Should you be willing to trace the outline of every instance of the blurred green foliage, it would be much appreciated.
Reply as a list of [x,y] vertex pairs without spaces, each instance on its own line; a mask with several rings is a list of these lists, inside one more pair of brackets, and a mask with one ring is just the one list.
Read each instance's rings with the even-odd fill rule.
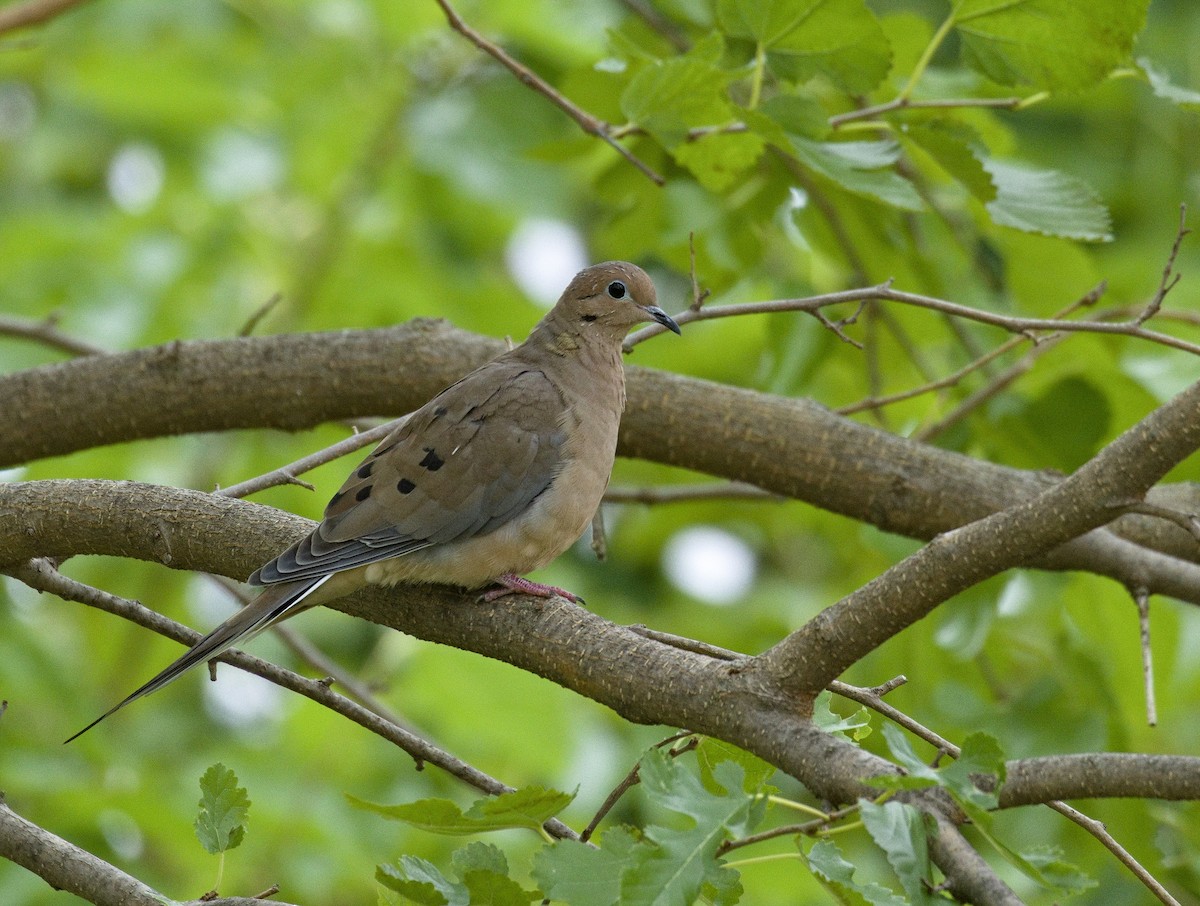
[[[521,226],[551,218],[577,230],[591,260],[627,257],[651,268],[669,312],[687,305],[692,234],[698,280],[721,303],[787,297],[880,281],[1003,313],[1048,317],[1107,280],[1101,307],[1141,306],[1155,292],[1183,202],[1195,204],[1200,170],[1200,6],[1184,0],[1138,2],[1079,3],[1037,0],[1048,34],[972,0],[953,4],[963,26],[930,43],[952,8],[940,0],[765,3],[659,0],[648,18],[618,0],[462,0],[461,15],[593,115],[641,129],[624,142],[667,180],[661,188],[450,29],[433,0],[96,0],[38,28],[0,38],[0,314],[35,321],[55,316],[61,329],[110,350],[236,334],[275,292],[283,296],[257,329],[268,332],[380,326],[427,314],[482,332],[522,337],[540,310],[519,288],[504,252]],[[285,899],[310,905],[374,902],[374,866],[408,855],[446,867],[455,843],[352,809],[343,794],[384,803],[475,795],[315,706],[247,682],[220,703],[199,674],[129,710],[65,749],[58,743],[174,656],[172,642],[5,581],[0,589],[0,785],[17,811],[178,899],[200,895],[211,881],[211,858],[190,838],[197,778],[216,760],[231,766],[256,803],[244,844],[226,860],[224,891],[249,895],[278,881]],[[1190,606],[1153,602],[1160,726],[1145,726],[1135,610],[1123,589],[1090,575],[1003,575],[964,594],[857,665],[845,679],[869,685],[908,675],[888,701],[956,742],[982,729],[1012,757],[1079,751],[1200,752],[1200,620]],[[609,563],[578,549],[547,570],[548,580],[577,590],[602,615],[757,653],[913,549],[914,544],[798,503],[700,503],[610,509]],[[605,709],[509,666],[386,632],[322,610],[294,623],[430,738],[511,785],[580,789],[562,817],[581,828],[646,746],[672,729],[629,726]],[[637,363],[839,406],[943,377],[1007,338],[997,331],[892,306],[845,328],[868,346],[862,353],[801,314],[758,316],[693,325],[679,342],[639,346]],[[934,442],[1013,467],[1070,470],[1197,373],[1192,357],[1130,339],[1075,335]],[[104,476],[211,489],[260,473],[344,435],[329,426],[294,436],[272,431],[172,438],[87,451],[9,471],[6,480]],[[1198,806],[1108,800],[1083,804],[1187,903],[1200,903]],[[144,563],[78,558],[67,573],[201,627],[214,624],[231,606],[211,583]],[[753,553],[754,580],[723,607],[694,596],[664,574],[661,552],[677,531],[715,525]],[[1094,841],[1046,809],[996,814],[991,835],[1057,847],[1100,884],[1078,903],[1141,902],[1146,892]],[[905,434],[937,421],[1026,349],[952,387],[856,417]],[[796,858],[745,866],[741,879],[748,904],[792,903],[823,894]],[[1034,97],[1020,111],[976,107],[899,110],[831,132],[828,117],[895,98],[917,73],[912,99]],[[1195,338],[1200,252],[1186,241],[1160,330]],[[275,488],[257,499],[316,518],[347,466],[338,462],[311,475],[318,492]],[[72,902],[23,870],[0,862],[0,900],[18,906]],[[0,369],[9,372],[61,360],[61,352],[0,335]],[[888,878],[884,855],[862,834],[840,836],[841,851],[869,878]],[[649,463],[618,462],[614,484],[698,481]],[[636,792],[617,806],[615,822],[653,823]],[[501,837],[512,866],[528,865],[532,843]],[[999,868],[1030,902],[1050,902],[1050,894]],[[688,130],[737,122],[749,128],[689,138]],[[254,649],[292,664],[278,642],[266,637]],[[804,27],[790,14],[810,7],[820,15]],[[794,781],[775,777],[787,796],[804,798]],[[886,754],[881,733],[862,743]],[[1195,459],[1174,477],[1197,478]]]

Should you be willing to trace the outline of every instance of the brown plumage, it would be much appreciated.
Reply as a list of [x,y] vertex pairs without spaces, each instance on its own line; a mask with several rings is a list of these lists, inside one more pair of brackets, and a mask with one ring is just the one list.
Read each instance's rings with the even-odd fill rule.
[[639,267],[623,262],[606,262],[581,271],[524,343],[471,373],[430,400],[384,440],[348,477],[313,532],[255,572],[248,582],[266,587],[255,600],[196,643],[187,653],[71,739],[134,700],[162,688],[191,667],[215,657],[243,639],[302,610],[339,598],[367,584],[444,583],[475,589],[497,582],[489,598],[517,591],[544,596],[569,593],[519,577],[554,560],[582,535],[599,505],[612,468],[625,391],[620,346],[634,324],[653,320],[678,333],[680,328],[657,305],[653,282]]

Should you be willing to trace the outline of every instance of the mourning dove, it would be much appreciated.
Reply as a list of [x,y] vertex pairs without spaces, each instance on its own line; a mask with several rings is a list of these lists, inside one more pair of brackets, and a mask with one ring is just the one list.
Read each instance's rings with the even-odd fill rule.
[[327,505],[322,522],[307,536],[249,576],[249,584],[266,586],[255,600],[202,638],[188,652],[68,741],[134,700],[162,688],[190,668],[215,657],[243,639],[302,610],[340,598],[367,584],[444,583],[475,589],[499,582],[484,598],[491,599],[516,592],[578,600],[573,594],[520,577],[556,559],[582,535],[598,508],[611,473],[625,393],[620,343],[632,325],[653,320],[679,334],[679,327],[656,303],[655,288],[644,270],[625,262],[606,262],[580,271],[526,341],[448,387],[411,415],[357,467]]

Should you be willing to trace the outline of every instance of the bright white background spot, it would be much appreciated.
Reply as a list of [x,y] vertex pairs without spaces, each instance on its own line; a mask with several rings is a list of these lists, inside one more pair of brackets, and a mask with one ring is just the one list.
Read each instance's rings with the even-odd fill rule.
[[128,213],[137,214],[150,208],[161,192],[165,177],[165,161],[156,147],[142,143],[130,143],[119,148],[110,161],[107,172],[107,189],[116,205]]
[[109,847],[125,860],[133,860],[139,858],[144,850],[144,840],[137,822],[126,812],[114,809],[105,809],[98,814],[97,821],[101,833]]
[[589,263],[582,238],[577,230],[565,222],[549,219],[534,218],[523,221],[510,237],[505,253],[506,264],[517,285],[532,299],[548,308],[554,304],[572,277]]
[[202,178],[207,189],[215,198],[232,201],[275,188],[282,180],[284,173],[283,159],[275,143],[267,139],[235,130],[227,130],[217,134],[207,149],[202,167]]
[[[219,664],[218,669],[218,680],[214,684],[204,676],[203,690],[206,708],[213,719],[226,726],[237,728],[261,727],[279,722],[283,706],[281,689],[266,680],[225,664]],[[205,675],[208,669],[205,665],[201,671]]]
[[680,531],[669,540],[663,551],[663,565],[669,579],[676,587],[702,601],[716,605],[729,605],[744,596],[753,584],[757,571],[756,557],[749,546],[735,535],[713,526],[697,526]]

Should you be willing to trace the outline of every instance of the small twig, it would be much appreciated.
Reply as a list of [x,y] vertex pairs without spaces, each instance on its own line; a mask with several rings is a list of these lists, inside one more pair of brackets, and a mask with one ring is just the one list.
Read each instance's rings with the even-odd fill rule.
[[1033,368],[1037,360],[1065,339],[1065,335],[1047,337],[1036,345],[1019,360],[979,389],[969,395],[957,406],[939,420],[927,425],[912,435],[912,439],[923,442],[928,442],[964,419],[970,414],[998,395],[1005,389]]
[[297,478],[301,474],[382,439],[408,419],[407,415],[363,432],[352,435],[339,442],[272,471],[213,492],[221,496],[242,498],[270,487],[285,484],[296,484],[314,490],[312,485]]
[[251,335],[263,318],[275,308],[283,300],[283,293],[275,292],[253,312],[237,333],[238,337],[247,337]]
[[1140,314],[1135,317],[1134,322],[1140,325],[1157,315],[1166,296],[1182,278],[1180,274],[1174,272],[1174,267],[1183,239],[1191,232],[1186,225],[1186,217],[1187,209],[1186,204],[1181,204],[1179,222],[1176,235],[1164,267],[1158,289]]
[[55,17],[86,1],[84,0],[28,0],[28,2],[12,4],[0,9],[0,34],[43,22]]
[[1132,591],[1138,612],[1139,635],[1142,658],[1142,668],[1147,722],[1150,727],[1157,726],[1157,716],[1152,649],[1150,633],[1149,596],[1148,590],[1140,588]]
[[604,501],[610,503],[636,503],[653,505],[696,501],[713,500],[782,501],[788,498],[764,490],[753,485],[741,482],[725,482],[696,485],[666,486],[641,488],[635,487],[611,487],[605,492]]
[[[418,767],[425,763],[436,765],[464,783],[489,795],[511,792],[512,788],[444,750],[333,691],[321,682],[312,680],[236,649],[230,649],[215,659],[254,674],[315,701],[397,746],[413,758]],[[68,578],[43,559],[35,559],[4,572],[34,589],[51,593],[64,600],[82,603],[123,618],[186,645],[194,645],[202,635],[136,602],[116,596]],[[577,839],[578,835],[558,819],[551,819],[542,826],[554,837]]]
[[[585,829],[579,835],[580,842],[588,842],[602,821],[625,793],[640,782],[640,758],[609,794]],[[673,758],[697,747],[699,741],[691,731],[681,731],[655,744],[652,748],[661,748],[672,745],[682,739],[690,739],[687,744],[676,749],[671,749],[668,754]]]
[[1184,512],[1171,508],[1144,501],[1137,501],[1121,507],[1122,512],[1139,514],[1158,518],[1173,523],[1189,533],[1196,540],[1200,543],[1200,515]]
[[1016,109],[1024,103],[1025,99],[1016,97],[1002,98],[977,98],[913,100],[906,96],[901,96],[891,101],[832,116],[828,120],[828,124],[835,130],[846,123],[869,118],[897,110],[910,109],[981,107],[986,108]]
[[681,53],[689,49],[689,42],[685,33],[672,22],[643,0],[621,0],[622,4],[632,12],[643,20],[657,33],[670,43],[675,50]]
[[797,835],[812,836],[845,817],[857,813],[861,806],[856,803],[827,813],[823,817],[802,823],[785,825],[741,838],[724,841],[717,849],[716,856],[720,857],[733,850],[783,836],[793,836]]
[[251,899],[261,900],[270,898],[279,892],[281,888],[278,884],[272,884],[271,886],[259,893],[254,895]]
[[689,638],[651,629],[643,624],[634,624],[626,627],[631,631],[644,637],[678,649],[700,654],[719,660],[728,661],[738,661],[745,660],[747,656],[734,651]]
[[1048,807],[1068,818],[1093,836],[1113,854],[1165,906],[1181,906],[1178,900],[1165,889],[1107,830],[1103,823],[1088,816],[1062,801],[1055,800],[1047,803]]
[[5,335],[33,340],[50,347],[78,356],[104,355],[106,350],[63,333],[56,328],[60,317],[56,314],[52,314],[41,321],[29,321],[0,315],[0,335]]
[[695,237],[694,232],[689,232],[689,271],[692,289],[692,301],[689,307],[691,311],[698,311],[710,295],[710,291],[706,289],[701,291],[699,287],[696,268]]
[[584,132],[602,139],[658,186],[665,185],[665,179],[652,169],[616,140],[609,124],[591,115],[574,104],[534,72],[516,60],[500,47],[466,24],[448,0],[436,0],[446,17],[451,28],[461,34],[479,49],[491,56],[513,73],[521,83],[546,97],[577,123]]

